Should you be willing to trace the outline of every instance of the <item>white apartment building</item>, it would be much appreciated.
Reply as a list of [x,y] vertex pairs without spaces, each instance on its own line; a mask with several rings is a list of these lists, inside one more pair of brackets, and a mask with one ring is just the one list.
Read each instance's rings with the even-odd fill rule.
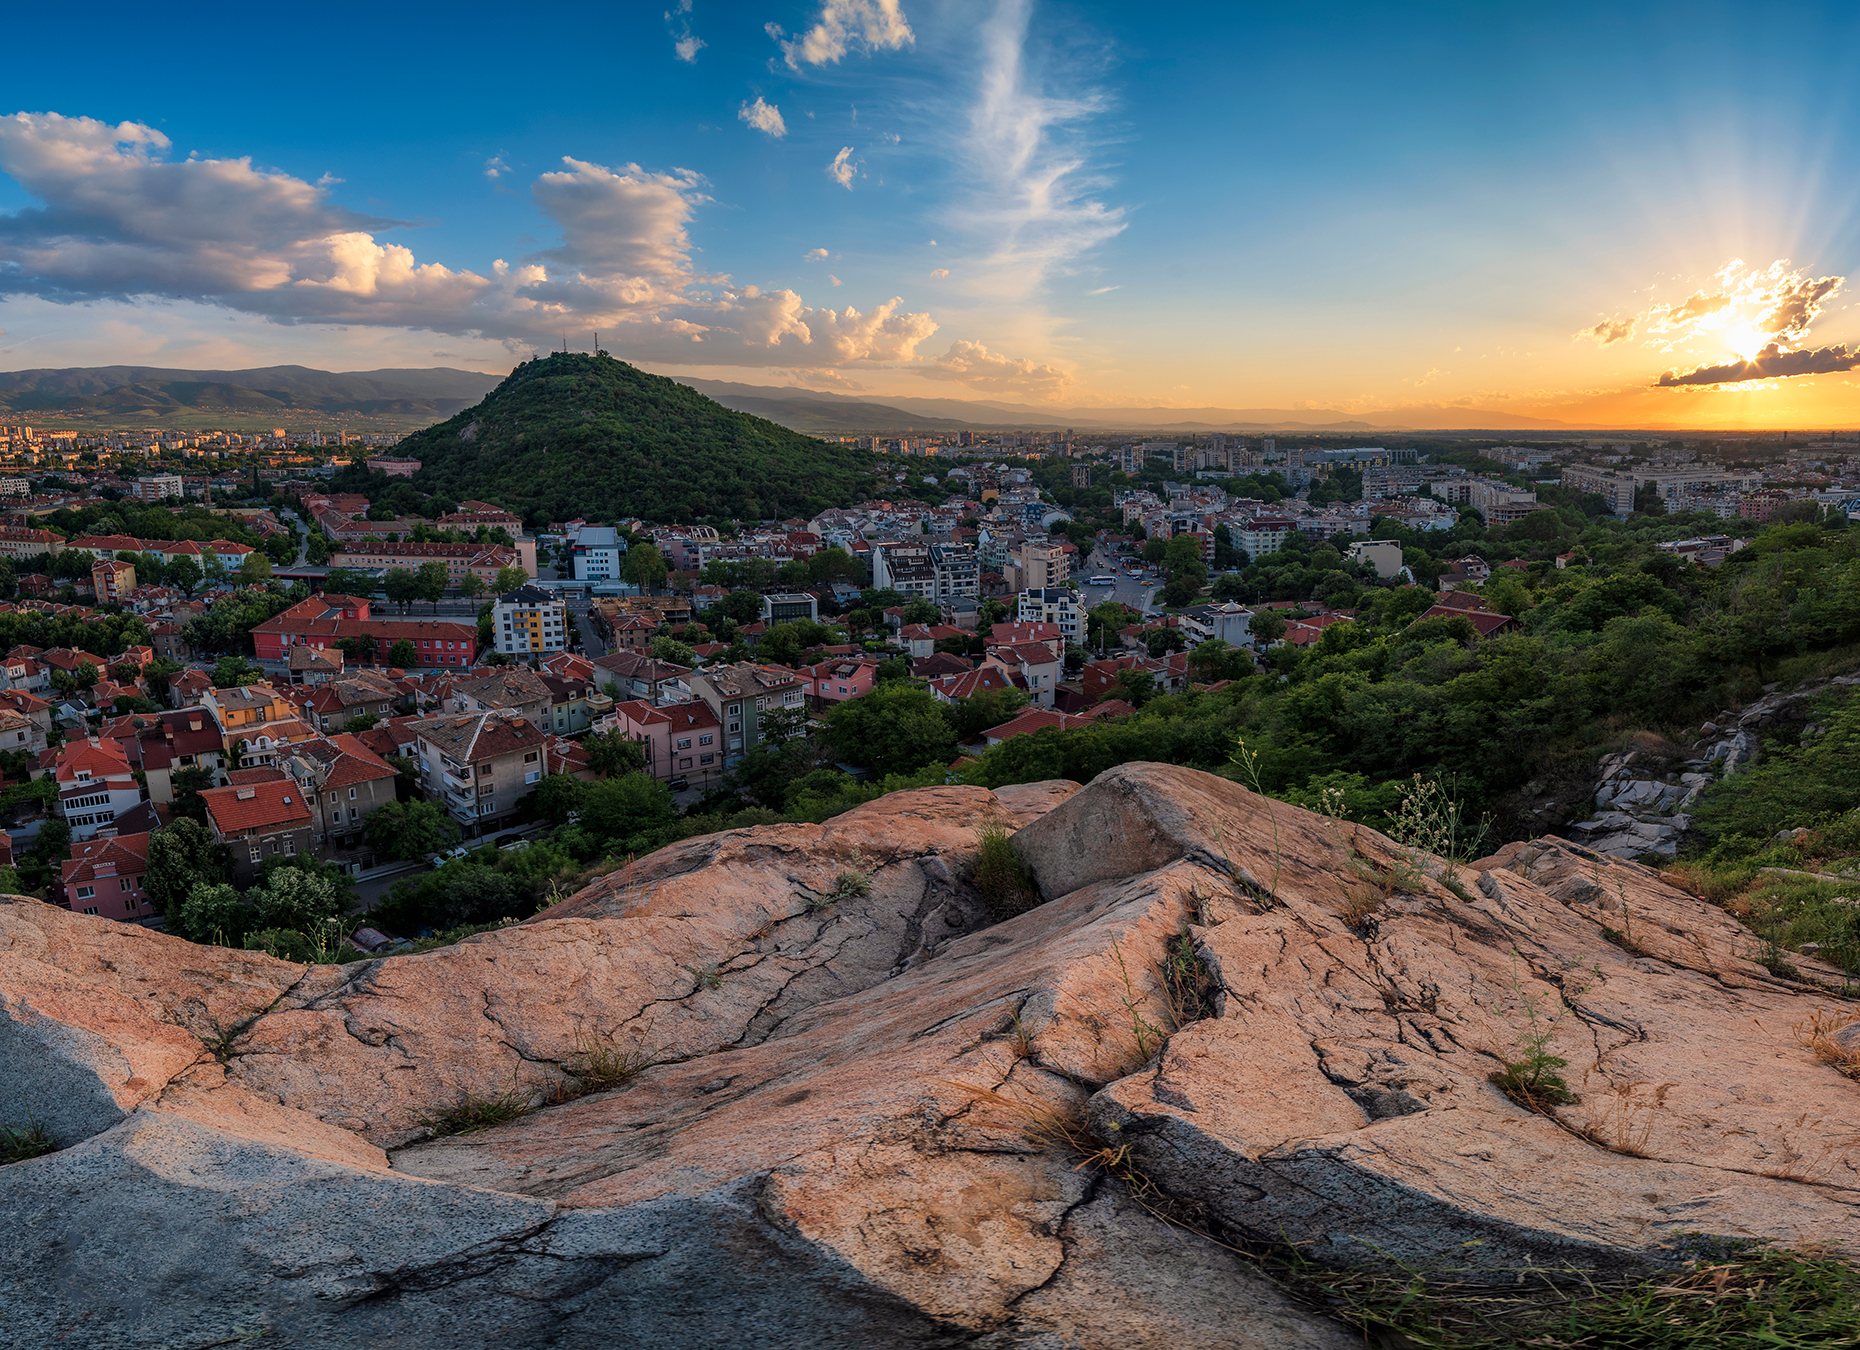
[[626,550],[619,540],[616,528],[609,526],[583,526],[577,532],[571,545],[574,579],[590,581],[610,581],[619,577]]
[[170,496],[179,497],[184,495],[183,480],[177,475],[148,475],[138,477],[134,483],[134,494],[138,499],[146,501],[161,501]]
[[1017,591],[1047,590],[1061,586],[1067,578],[1069,569],[1067,553],[1062,545],[1039,540],[1027,540],[1011,550],[1007,576],[1008,584]]
[[1066,586],[1019,592],[1017,599],[1019,621],[1053,624],[1057,626],[1068,643],[1081,644],[1084,624],[1078,593]]
[[1235,532],[1230,525],[1230,533],[1236,536],[1240,546],[1252,560],[1278,551],[1296,528],[1295,523],[1287,518],[1262,518],[1249,519]]
[[568,618],[566,602],[560,594],[527,584],[495,600],[492,613],[495,650],[506,655],[524,656],[562,651],[567,645]]

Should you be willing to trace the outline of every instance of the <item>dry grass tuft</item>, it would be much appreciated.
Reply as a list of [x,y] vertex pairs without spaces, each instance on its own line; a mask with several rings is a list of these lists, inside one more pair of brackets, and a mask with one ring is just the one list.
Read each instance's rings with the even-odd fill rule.
[[1791,1029],[1799,1042],[1813,1051],[1818,1058],[1849,1078],[1860,1080],[1860,1039],[1856,1039],[1854,1048],[1845,1047],[1838,1038],[1838,1033],[1860,1023],[1860,1012],[1830,1012],[1817,1010],[1807,1019],[1794,1025]]

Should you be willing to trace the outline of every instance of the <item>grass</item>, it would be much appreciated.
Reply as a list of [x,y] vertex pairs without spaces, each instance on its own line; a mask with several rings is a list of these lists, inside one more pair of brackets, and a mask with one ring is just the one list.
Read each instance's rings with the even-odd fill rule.
[[497,1095],[482,1095],[467,1091],[461,1092],[452,1103],[427,1115],[418,1117],[416,1122],[426,1129],[428,1139],[482,1131],[518,1118],[535,1109],[528,1094],[514,1087],[510,1092]]
[[810,897],[806,905],[808,912],[816,913],[844,900],[867,896],[871,893],[872,884],[877,868],[865,868],[860,853],[855,848],[850,859],[850,866],[838,873],[832,890],[824,894]]
[[1828,1350],[1860,1344],[1860,1270],[1831,1256],[1705,1238],[1697,1243],[1713,1251],[1655,1278],[1601,1285],[1584,1271],[1535,1268],[1509,1272],[1481,1270],[1328,1269],[1295,1256],[1269,1254],[1264,1261],[1269,1271],[1332,1315],[1364,1332],[1366,1343],[1416,1350],[1499,1350],[1503,1347],[1541,1347],[1545,1350]]
[[1838,1034],[1860,1023],[1860,1013],[1852,1012],[1833,1013],[1816,1010],[1809,1018],[1795,1025],[1792,1029],[1798,1041],[1813,1051],[1819,1059],[1849,1078],[1860,1080],[1860,1041],[1851,1048],[1841,1043]]
[[1041,903],[1041,896],[1032,874],[1013,846],[1012,832],[1000,817],[991,817],[984,821],[977,833],[978,850],[974,868],[974,881],[991,915],[998,921],[1026,912]]
[[637,1046],[628,1050],[597,1039],[582,1044],[564,1068],[571,1078],[570,1090],[558,1094],[560,1100],[616,1089],[659,1062],[655,1056]]
[[723,982],[721,969],[715,962],[700,965],[683,965],[679,967],[691,974],[694,980],[694,993],[698,990],[717,990]]
[[43,1123],[35,1120],[18,1129],[0,1126],[0,1166],[23,1162],[52,1152],[56,1147]]

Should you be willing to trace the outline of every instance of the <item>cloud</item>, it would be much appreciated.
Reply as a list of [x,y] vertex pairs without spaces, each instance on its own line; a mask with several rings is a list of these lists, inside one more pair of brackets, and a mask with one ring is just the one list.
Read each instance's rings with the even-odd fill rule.
[[782,40],[782,30],[772,22],[764,27],[771,37],[779,41],[789,68],[799,71],[802,65],[837,63],[852,49],[863,49],[869,52],[896,50],[916,41],[898,0],[826,0],[813,26],[792,40]]
[[947,278],[950,271],[946,268],[939,268],[931,271],[930,276],[937,279]]
[[828,279],[833,287],[837,288],[843,284],[841,279],[836,276],[829,275]]
[[824,248],[814,248],[803,255],[806,260],[826,260],[829,256],[828,250]]
[[674,51],[676,58],[689,64],[695,64],[698,51],[709,45],[705,41],[692,34],[689,18],[692,8],[692,0],[677,0],[673,10],[666,12],[665,18],[674,39]]
[[988,254],[968,271],[978,289],[1005,300],[1025,300],[1089,251],[1125,229],[1124,212],[1092,195],[1104,181],[1089,168],[1089,147],[1081,126],[1104,109],[1103,99],[1088,91],[1068,97],[1048,96],[1030,74],[1025,60],[1030,12],[1029,0],[1004,0],[981,31],[982,61],[975,83],[977,95],[969,113],[965,147],[975,192],[959,209],[959,220],[987,242]]
[[1813,350],[1786,351],[1773,341],[1750,359],[1713,366],[1701,366],[1689,371],[1669,370],[1660,376],[1654,387],[1706,386],[1739,383],[1752,380],[1844,372],[1860,367],[1860,350],[1839,345]]
[[1112,292],[1121,288],[1121,285],[1110,285],[1089,290],[1085,294],[1089,296],[1093,296],[1100,295]]
[[1054,366],[992,353],[982,344],[959,339],[943,355],[911,368],[913,372],[929,378],[954,380],[979,388],[997,392],[1009,392],[1049,400],[1062,396],[1073,382],[1070,374]]
[[510,170],[509,166],[499,157],[494,156],[486,161],[483,172],[486,178],[494,181]]
[[1590,328],[1582,330],[1573,336],[1580,338],[1591,338],[1604,346],[1629,339],[1634,335],[1634,323],[1632,319],[1624,320],[1613,319],[1600,321]]
[[1810,277],[1803,271],[1791,270],[1787,259],[1774,261],[1767,269],[1745,269],[1741,260],[1733,260],[1715,275],[1716,288],[1700,289],[1678,304],[1655,304],[1636,319],[1645,333],[1664,339],[1665,350],[1682,343],[1709,340],[1728,341],[1750,354],[1769,336],[1786,345],[1800,344],[1828,301],[1840,290],[1846,278],[1839,276]]
[[765,102],[762,96],[758,95],[753,103],[745,101],[739,110],[738,118],[753,128],[765,132],[775,138],[783,138],[786,133],[785,122],[777,106]]
[[708,361],[792,367],[794,349],[805,348],[809,367],[910,359],[937,327],[927,314],[906,312],[897,298],[870,311],[808,307],[797,294],[732,289],[727,276],[701,276],[693,264],[692,221],[709,199],[697,172],[605,165],[569,157],[531,183],[532,202],[557,232],[554,245],[476,271],[416,259],[413,250],[382,236],[403,222],[354,213],[331,200],[327,189],[241,159],[165,159],[171,145],[161,132],[141,124],[26,114],[0,118],[0,164],[40,205],[0,215],[0,294],[60,305],[90,301],[181,302],[244,313],[281,325],[344,324],[478,337],[517,351],[539,348],[563,329],[599,328],[605,345],[636,360],[688,360],[694,343],[703,345]]
[[827,167],[826,173],[843,187],[850,191],[854,177],[858,175],[858,169],[850,160],[854,147],[847,146],[842,148]]

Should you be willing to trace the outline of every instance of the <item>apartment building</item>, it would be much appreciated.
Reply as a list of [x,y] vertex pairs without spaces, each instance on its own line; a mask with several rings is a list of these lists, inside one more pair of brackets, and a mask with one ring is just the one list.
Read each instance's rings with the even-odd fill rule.
[[177,475],[147,475],[136,478],[131,489],[131,495],[142,501],[158,502],[170,497],[181,497],[185,494],[183,480]]
[[510,820],[519,801],[541,781],[547,770],[543,760],[546,738],[543,728],[530,718],[500,709],[471,713],[451,713],[410,723],[424,788],[430,798],[443,806],[472,837],[500,827]]
[[425,562],[438,561],[446,566],[449,586],[456,587],[468,573],[490,583],[505,567],[520,566],[531,576],[536,574],[535,541],[532,536],[518,536],[513,547],[491,544],[427,542],[386,542],[369,538],[342,542],[332,553],[331,566],[346,568],[416,570]]
[[54,812],[70,826],[73,839],[87,839],[106,829],[113,829],[116,819],[142,802],[142,792],[122,747],[115,741],[92,737],[66,744],[59,752],[52,773],[58,790]]
[[989,645],[983,666],[999,668],[1015,683],[1025,688],[1031,703],[1041,707],[1053,707],[1058,684],[1063,674],[1063,660],[1053,654],[1045,644],[1036,642],[1001,645]]
[[741,756],[764,741],[764,719],[774,710],[799,711],[806,709],[806,682],[791,669],[745,662],[731,665],[712,666],[691,672],[687,678],[691,692],[706,703],[724,726],[725,766],[735,763]]
[[1484,478],[1470,479],[1467,501],[1489,525],[1511,524],[1539,508],[1535,491],[1516,488],[1501,481]]
[[134,566],[125,562],[105,559],[97,561],[92,567],[91,574],[94,596],[98,604],[122,604],[130,592],[136,588],[137,582]]
[[576,532],[571,542],[571,552],[573,576],[576,580],[593,581],[610,581],[620,578],[626,547],[615,528],[610,526],[582,526]]
[[146,832],[97,838],[72,844],[70,857],[61,863],[60,881],[67,906],[75,912],[122,922],[133,922],[154,917],[154,910],[144,888],[150,837]]
[[228,760],[235,769],[274,765],[280,748],[315,734],[312,728],[301,719],[295,706],[267,683],[224,689],[209,688],[200,693],[201,703],[213,713],[221,731]]
[[495,650],[506,655],[523,656],[556,652],[565,649],[569,621],[566,602],[562,595],[533,585],[527,585],[496,598],[492,613]]
[[1028,539],[1010,549],[1006,579],[1010,590],[1020,592],[1049,590],[1062,586],[1069,573],[1068,553],[1064,545],[1043,539]]
[[396,798],[396,770],[354,735],[339,734],[307,741],[292,748],[283,768],[302,787],[305,800],[312,804],[313,831],[318,843],[341,848],[356,843],[373,813]]
[[1230,525],[1230,532],[1251,560],[1279,550],[1297,527],[1294,521],[1282,518],[1258,517],[1245,521],[1236,532]]
[[1065,642],[1077,644],[1083,642],[1084,618],[1078,593],[1067,586],[1021,591],[1017,597],[1018,619],[1024,622],[1053,625],[1058,628]]
[[979,596],[981,561],[972,545],[934,543],[922,540],[880,542],[873,546],[871,559],[875,587],[932,600],[974,599]]
[[523,717],[546,729],[551,721],[552,690],[538,673],[521,666],[499,670],[473,678],[460,680],[453,684],[448,706],[454,712],[475,712],[497,710]]
[[200,792],[216,840],[225,848],[233,869],[234,884],[244,890],[258,879],[264,862],[273,857],[291,857],[313,850],[316,827],[304,787],[285,775],[267,781],[237,784]]

